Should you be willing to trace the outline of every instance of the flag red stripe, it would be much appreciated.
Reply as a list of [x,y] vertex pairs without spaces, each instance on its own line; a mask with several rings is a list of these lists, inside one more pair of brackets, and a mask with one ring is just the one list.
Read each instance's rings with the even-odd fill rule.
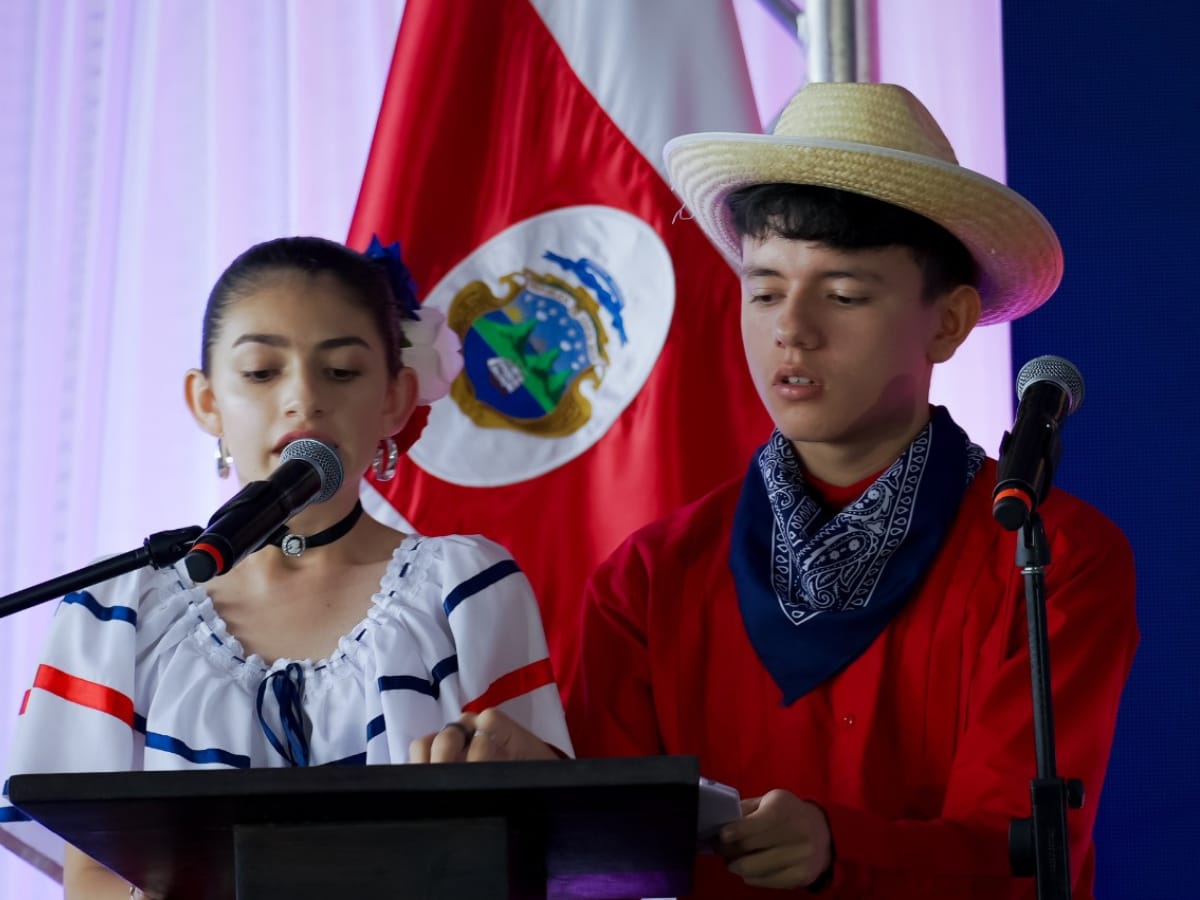
[[[107,686],[80,678],[53,667],[43,664],[38,669],[32,686],[36,689],[41,689],[71,702],[109,714],[132,727],[134,722],[134,706],[131,698]],[[20,712],[24,713],[24,703]]]
[[555,669],[564,672],[576,650],[580,601],[587,576],[631,531],[743,474],[753,450],[770,435],[771,424],[751,384],[738,339],[740,302],[736,275],[689,218],[675,218],[681,204],[657,170],[630,141],[578,77],[549,29],[528,0],[501,0],[477,4],[408,0],[348,243],[365,249],[373,232],[384,241],[400,240],[422,297],[428,295],[442,277],[483,242],[517,222],[558,208],[594,204],[619,209],[638,217],[659,233],[675,264],[675,314],[662,352],[643,388],[608,431],[586,452],[538,478],[487,488],[459,487],[429,475],[404,456],[391,483],[376,486],[416,529],[427,534],[484,534],[508,548],[528,577],[538,598]]
[[553,670],[549,658],[545,658],[512,671],[502,676],[491,684],[483,694],[463,706],[464,712],[479,713],[486,709],[498,706],[507,701],[554,682]]

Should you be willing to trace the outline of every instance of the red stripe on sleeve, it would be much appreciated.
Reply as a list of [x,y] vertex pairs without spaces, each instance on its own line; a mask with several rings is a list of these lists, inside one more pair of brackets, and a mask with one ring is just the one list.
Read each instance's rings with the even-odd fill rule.
[[71,675],[56,668],[42,664],[38,668],[33,685],[35,689],[41,689],[74,703],[112,715],[132,727],[134,722],[134,706],[131,698],[107,686]]
[[512,671],[495,680],[482,695],[464,705],[463,712],[478,713],[489,708],[498,706],[509,700],[554,682],[554,676],[549,657]]
[[30,697],[31,689],[25,691],[21,702],[19,711],[19,715],[24,715]]

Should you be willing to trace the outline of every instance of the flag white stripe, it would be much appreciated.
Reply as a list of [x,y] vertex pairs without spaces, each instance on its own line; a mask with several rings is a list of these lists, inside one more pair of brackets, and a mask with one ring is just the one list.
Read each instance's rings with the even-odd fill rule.
[[665,178],[661,152],[667,140],[679,134],[700,131],[756,132],[760,130],[753,90],[731,0],[605,0],[601,2],[564,2],[560,0],[529,0],[556,39],[575,73],[631,142]]

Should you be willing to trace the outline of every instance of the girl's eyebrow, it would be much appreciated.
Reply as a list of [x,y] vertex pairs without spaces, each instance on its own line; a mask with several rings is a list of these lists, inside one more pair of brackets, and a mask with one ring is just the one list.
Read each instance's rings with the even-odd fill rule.
[[[291,340],[281,335],[258,333],[248,333],[240,336],[232,343],[235,348],[245,343],[260,343],[268,346],[285,348],[291,346]],[[324,340],[318,343],[317,349],[324,350],[334,349],[345,346],[361,346],[370,350],[370,346],[363,338],[356,336],[344,336]]]

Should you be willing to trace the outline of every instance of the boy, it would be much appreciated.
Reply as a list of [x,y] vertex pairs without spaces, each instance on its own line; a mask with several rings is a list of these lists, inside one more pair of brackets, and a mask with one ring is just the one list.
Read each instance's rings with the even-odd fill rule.
[[[744,817],[722,830],[719,857],[701,858],[693,897],[728,899],[804,887],[832,897],[1010,898],[1034,895],[1034,883],[1010,875],[1007,838],[1010,820],[1027,815],[1035,762],[1023,578],[1015,566],[1015,538],[990,516],[997,466],[928,398],[932,366],[950,358],[975,325],[1012,320],[1047,301],[1061,278],[1061,249],[1052,228],[1028,202],[1004,186],[959,166],[941,130],[919,101],[901,87],[873,84],[812,84],[795,96],[772,135],[693,134],[669,142],[665,155],[674,186],[700,225],[741,273],[742,337],[750,371],[776,428],[744,477],[632,536],[595,574],[587,594],[578,664],[565,683],[569,726],[579,755],[696,754],[705,776],[740,789]],[[1040,508],[1050,545],[1047,591],[1059,771],[1084,782],[1089,803],[1068,815],[1074,897],[1091,898],[1095,856],[1091,834],[1121,693],[1137,643],[1132,552],[1117,527],[1088,505],[1056,489]]]

